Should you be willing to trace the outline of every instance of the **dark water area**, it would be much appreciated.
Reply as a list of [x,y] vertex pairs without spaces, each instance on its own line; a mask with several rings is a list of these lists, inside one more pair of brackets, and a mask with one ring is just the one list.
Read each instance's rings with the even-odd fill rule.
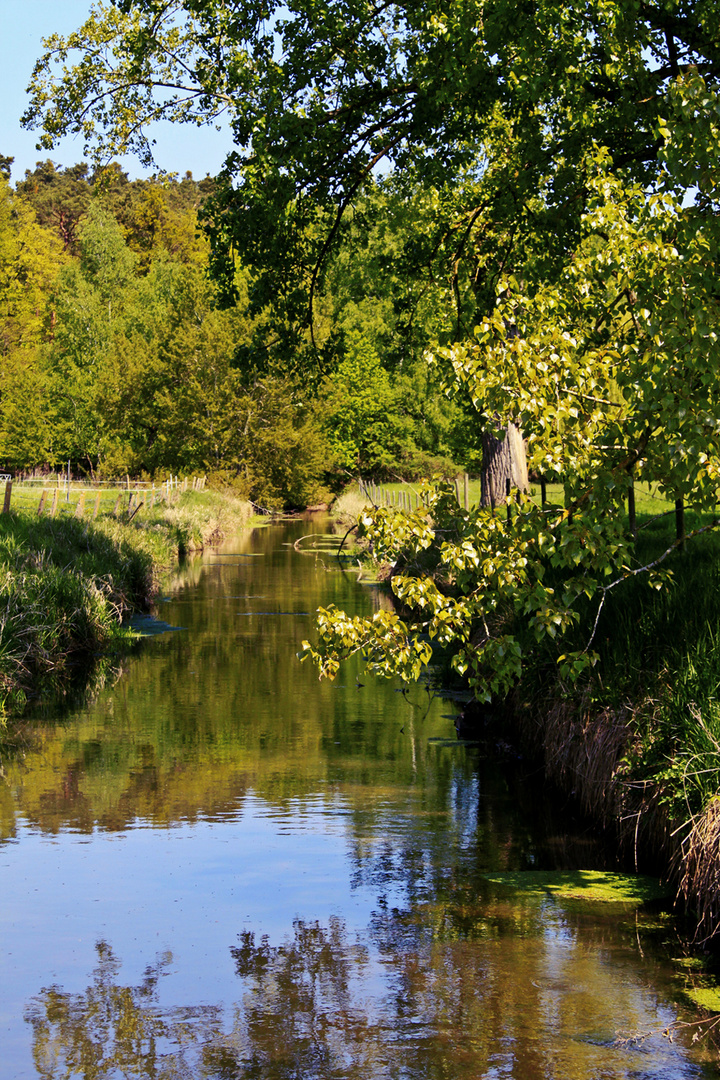
[[[694,1023],[706,1017],[686,991],[712,982],[684,936],[686,928],[660,907],[591,904],[518,893],[486,880],[493,870],[598,866],[604,857],[592,835],[522,762],[453,742],[455,704],[418,685],[404,696],[395,684],[363,678],[351,664],[334,683],[318,682],[315,671],[295,658],[303,638],[312,636],[315,609],[330,602],[364,615],[389,603],[378,588],[360,585],[325,551],[297,552],[292,542],[323,525],[305,521],[243,534],[234,546],[188,564],[156,614],[172,629],[147,638],[115,683],[72,712],[36,716],[3,751],[0,791],[0,1078],[160,1078],[388,1080],[698,1078],[718,1076],[718,1055],[712,1032],[693,1045]],[[663,1030],[679,1021],[692,1025],[666,1037]]]

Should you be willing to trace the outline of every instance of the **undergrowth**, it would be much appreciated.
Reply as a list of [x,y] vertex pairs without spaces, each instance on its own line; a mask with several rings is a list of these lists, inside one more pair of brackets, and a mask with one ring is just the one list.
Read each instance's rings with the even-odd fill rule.
[[[600,657],[592,692],[604,704],[631,703],[636,738],[628,764],[635,779],[659,784],[672,819],[692,821],[720,791],[720,537],[712,531],[693,540],[684,551],[676,551],[666,564],[673,573],[668,586],[658,593],[640,577],[617,588],[599,624],[596,644]],[[637,555],[641,563],[654,557],[673,539],[658,525],[639,536]]]
[[[551,716],[564,696],[576,719],[572,738],[583,737],[584,771],[592,784],[593,769],[604,763],[607,789],[612,773],[624,788],[631,821],[639,823],[641,814],[647,814],[646,835],[651,845],[661,843],[673,862],[670,868],[687,906],[695,909],[699,939],[706,940],[720,930],[720,535],[714,530],[697,537],[668,558],[664,565],[672,572],[668,584],[660,591],[653,590],[642,573],[611,590],[599,620],[592,645],[598,654],[598,662],[582,686],[564,686],[558,678],[556,658],[549,649],[525,672],[520,698],[539,715]],[[648,521],[639,533],[634,565],[645,565],[667,550],[674,540],[672,516]],[[601,733],[615,723],[623,733],[620,742],[611,740],[611,757],[620,746],[620,760],[593,764],[592,753],[603,753]],[[570,647],[583,648],[591,637],[597,607],[587,604]],[[710,522],[688,514],[687,531]],[[598,806],[602,805],[603,792],[597,791]]]

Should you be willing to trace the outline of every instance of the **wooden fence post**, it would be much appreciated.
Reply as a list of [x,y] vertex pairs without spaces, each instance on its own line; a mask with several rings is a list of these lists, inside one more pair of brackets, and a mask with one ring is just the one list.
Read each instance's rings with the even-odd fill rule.
[[2,513],[8,513],[10,509],[11,502],[12,484],[13,484],[12,480],[6,481],[4,498],[3,509]]
[[54,490],[52,502],[50,512],[50,516],[54,518],[56,513],[57,509],[59,494],[59,487]]
[[629,528],[631,535],[635,538],[637,538],[636,513],[635,502],[634,483],[631,477],[629,484],[627,497],[628,507]]
[[84,491],[79,494],[78,502],[75,511],[74,517],[77,518],[82,519],[84,515],[85,507],[85,493]]
[[101,497],[101,492],[98,490],[95,503],[93,515],[92,517],[93,521],[97,518],[99,512]]
[[44,489],[41,493],[38,509],[38,516],[42,516],[44,510],[47,492]]
[[113,517],[117,517],[119,512],[122,498],[122,494],[120,492],[117,497],[113,511]]
[[684,550],[685,542],[684,500],[680,498],[675,500],[676,535],[676,539],[681,550]]

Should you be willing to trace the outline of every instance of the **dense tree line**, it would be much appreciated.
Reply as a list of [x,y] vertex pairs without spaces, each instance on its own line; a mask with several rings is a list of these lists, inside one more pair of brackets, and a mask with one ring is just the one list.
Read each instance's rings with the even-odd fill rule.
[[[313,351],[310,335],[290,346],[286,321],[276,305],[252,303],[252,268],[235,265],[233,302],[222,305],[207,271],[209,245],[197,218],[217,183],[192,178],[131,181],[116,164],[91,172],[86,163],[60,170],[48,159],[11,187],[9,158],[0,183],[0,345],[3,361],[0,419],[0,460],[8,470],[22,470],[71,462],[73,468],[90,476],[157,475],[170,471],[204,471],[235,484],[260,503],[302,505],[316,500],[354,474],[416,473],[446,460],[453,450],[453,415],[424,371],[420,356],[430,334],[430,316],[410,333],[396,307],[393,282],[386,282],[379,267],[385,247],[398,240],[379,231],[334,262],[328,284],[318,296],[316,365],[309,377],[298,378],[299,353]],[[358,214],[378,217],[392,196],[378,188],[358,208]]]

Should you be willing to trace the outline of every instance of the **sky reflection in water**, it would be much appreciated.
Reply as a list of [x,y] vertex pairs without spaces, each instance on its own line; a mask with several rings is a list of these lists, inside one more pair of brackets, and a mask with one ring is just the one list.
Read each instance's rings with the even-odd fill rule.
[[416,687],[408,702],[391,686],[345,674],[337,685],[322,683],[293,655],[312,630],[311,610],[330,602],[367,612],[384,598],[337,571],[328,555],[302,556],[281,543],[310,530],[305,524],[248,535],[235,558],[212,558],[185,568],[187,584],[158,608],[163,620],[186,629],[148,640],[115,687],[57,724],[40,718],[7,759],[0,811],[5,842],[0,848],[2,953],[2,1076],[289,1078],[564,1078],[697,1077],[714,1075],[714,1049],[694,1050],[657,1036],[632,1049],[615,1046],[616,1031],[659,1029],[677,1016],[677,992],[684,977],[656,944],[676,932],[662,915],[514,896],[482,880],[483,871],[556,865],[593,865],[599,856],[590,835],[573,832],[565,807],[554,817],[537,781],[514,763],[483,763],[475,750],[427,740],[452,734],[452,706]]

